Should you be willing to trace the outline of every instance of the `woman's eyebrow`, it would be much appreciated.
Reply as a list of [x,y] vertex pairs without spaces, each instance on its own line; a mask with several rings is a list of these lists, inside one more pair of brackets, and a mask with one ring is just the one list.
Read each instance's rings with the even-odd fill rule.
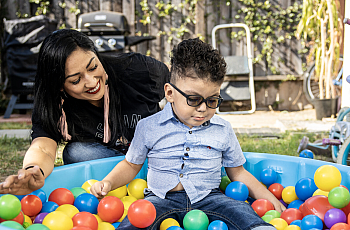
[[86,67],[87,69],[95,57],[92,57]]
[[[91,63],[94,59],[96,57],[92,57],[86,67],[87,69]],[[66,79],[70,77],[72,77],[79,74],[80,72],[77,73],[69,75],[64,79]]]

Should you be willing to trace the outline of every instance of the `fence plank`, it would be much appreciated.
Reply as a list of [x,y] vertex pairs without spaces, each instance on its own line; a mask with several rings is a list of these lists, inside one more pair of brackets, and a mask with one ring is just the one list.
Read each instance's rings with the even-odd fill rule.
[[[224,56],[228,56],[231,55],[231,45],[229,33],[233,30],[229,28],[224,28],[226,29],[221,29],[218,31],[220,40],[219,47],[218,45],[220,53]],[[228,23],[228,19],[232,16],[230,15],[231,7],[226,5],[225,2],[220,1],[218,7],[220,12],[220,16],[218,20],[219,20],[219,24],[226,24]]]
[[[150,34],[149,33],[147,25],[142,25],[144,24],[140,22],[141,19],[144,14],[141,6],[138,2],[135,6],[137,14],[135,15],[136,21],[135,29],[135,33],[141,36]],[[150,42],[148,41],[139,44],[132,48],[135,52],[140,52],[138,53],[146,54],[149,47]]]
[[203,36],[205,39],[205,32],[206,34],[205,25],[205,0],[198,0],[196,7],[196,13],[195,21],[196,19],[195,31],[195,35],[196,37]]
[[150,9],[153,13],[151,17],[150,34],[150,35],[155,36],[156,36],[156,39],[151,42],[150,50],[151,52],[151,56],[158,60],[160,60],[160,36],[158,35],[160,26],[159,15],[159,11],[156,6],[156,1],[149,1],[148,4]]
[[131,35],[134,35],[135,33],[135,1],[133,0],[123,0],[122,5],[122,11],[128,22]]

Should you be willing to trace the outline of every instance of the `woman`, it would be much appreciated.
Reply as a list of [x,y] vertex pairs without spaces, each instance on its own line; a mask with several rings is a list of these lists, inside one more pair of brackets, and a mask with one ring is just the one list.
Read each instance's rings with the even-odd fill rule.
[[45,179],[53,170],[57,146],[62,140],[67,142],[63,153],[63,162],[67,164],[124,154],[133,136],[136,125],[139,120],[160,110],[158,102],[164,98],[163,84],[169,80],[169,71],[166,65],[152,58],[136,53],[105,55],[98,54],[93,42],[85,35],[75,30],[63,29],[54,32],[45,39],[39,52],[37,73],[35,81],[35,96],[32,120],[32,142],[24,158],[23,169],[19,170],[18,175],[9,176],[0,186],[0,193],[27,194],[42,187]]

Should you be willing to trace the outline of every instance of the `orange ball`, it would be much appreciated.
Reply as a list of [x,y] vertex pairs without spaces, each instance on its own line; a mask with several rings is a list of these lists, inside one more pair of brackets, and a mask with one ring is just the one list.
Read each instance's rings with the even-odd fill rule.
[[69,190],[65,188],[58,188],[51,192],[51,193],[49,196],[48,201],[50,201],[54,202],[58,205],[60,206],[64,204],[69,204],[74,205],[74,197],[73,193]]
[[254,201],[251,206],[254,210],[260,217],[264,216],[266,212],[270,210],[274,210],[274,208],[273,204],[269,201],[265,199],[258,199]]
[[42,202],[40,198],[38,196],[34,195],[26,195],[26,196],[22,198],[21,203],[22,210],[25,215],[32,217],[36,215],[41,211],[42,207]]
[[282,198],[282,192],[284,188],[281,184],[277,183],[273,183],[275,184],[271,184],[268,189],[278,200],[281,200]]
[[98,205],[97,210],[99,217],[105,222],[113,223],[119,220],[122,216],[124,212],[124,205],[122,201],[117,197],[113,196],[107,196],[100,200],[100,201]]

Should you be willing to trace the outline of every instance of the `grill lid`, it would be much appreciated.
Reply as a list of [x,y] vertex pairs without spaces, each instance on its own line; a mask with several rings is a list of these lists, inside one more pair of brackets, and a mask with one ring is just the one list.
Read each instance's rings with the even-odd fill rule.
[[129,27],[126,17],[121,13],[117,12],[105,11],[94,11],[96,12],[91,12],[80,15],[78,19],[78,30],[88,35],[122,35],[126,36],[130,34]]

